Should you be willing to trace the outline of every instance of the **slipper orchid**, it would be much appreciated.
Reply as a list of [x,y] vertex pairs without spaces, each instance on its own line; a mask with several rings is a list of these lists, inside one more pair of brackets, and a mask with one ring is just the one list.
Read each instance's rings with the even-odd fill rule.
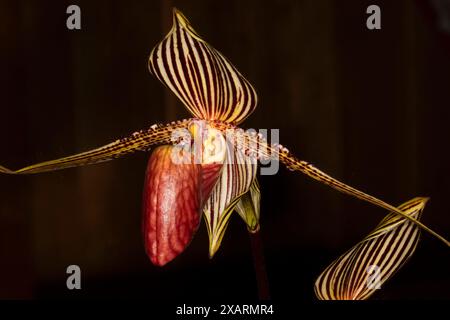
[[267,159],[279,159],[289,170],[299,171],[339,191],[374,204],[410,221],[449,245],[448,241],[425,226],[414,217],[397,208],[337,180],[304,161],[299,160],[281,145],[270,145],[263,137],[237,128],[255,109],[257,104],[257,94],[252,86],[228,59],[201,38],[181,12],[174,8],[172,28],[165,38],[152,50],[149,59],[149,70],[178,97],[194,117],[163,125],[157,124],[101,147],[82,153],[33,165],[14,171],[0,166],[0,172],[10,174],[29,174],[97,163],[117,158],[136,151],[148,151],[150,146],[162,145],[154,150],[147,165],[143,199],[143,231],[146,251],[154,265],[164,265],[182,252],[192,239],[199,225],[203,212],[209,236],[209,256],[213,256],[219,247],[226,229],[231,214],[235,209],[246,223],[251,232],[259,229],[259,187],[256,179],[257,165],[256,160]]
[[[413,254],[417,246],[420,235],[420,229],[414,224],[402,217],[392,213],[385,217],[375,229],[360,242],[328,266],[315,282],[315,292],[317,297],[322,300],[366,300],[399,270]],[[428,198],[417,197],[399,206],[398,208],[415,219],[420,219]]]

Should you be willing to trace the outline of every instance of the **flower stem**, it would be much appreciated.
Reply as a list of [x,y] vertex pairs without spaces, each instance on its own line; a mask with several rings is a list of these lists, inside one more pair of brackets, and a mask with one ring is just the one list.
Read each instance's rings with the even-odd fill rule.
[[258,227],[257,232],[249,232],[250,240],[256,279],[258,291],[258,296],[259,300],[270,300],[270,296],[269,285],[265,263],[263,245],[260,228]]

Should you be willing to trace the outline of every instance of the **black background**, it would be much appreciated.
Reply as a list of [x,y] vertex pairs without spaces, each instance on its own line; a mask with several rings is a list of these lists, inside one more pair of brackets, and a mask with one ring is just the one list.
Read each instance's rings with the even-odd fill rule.
[[[417,196],[430,196],[422,221],[448,238],[450,227],[447,183],[450,178],[448,163],[450,64],[449,37],[437,29],[433,14],[423,2],[404,1],[206,1],[10,1],[0,0],[0,164],[14,168],[83,151],[109,142],[152,124],[189,117],[188,113],[148,71],[146,65],[149,52],[169,29],[172,5],[176,5],[190,20],[196,30],[210,43],[225,54],[254,85],[260,97],[259,107],[243,126],[247,128],[279,128],[282,143],[292,152],[336,177],[395,205]],[[143,298],[185,301],[255,300],[257,296],[247,230],[237,215],[232,218],[221,247],[214,259],[209,261],[207,231],[203,225],[186,251],[163,269],[152,266],[145,254],[140,233],[140,204],[147,154],[141,153],[108,163],[31,176],[0,176],[0,298]],[[340,194],[305,177],[282,168],[276,176],[261,176],[262,198],[262,226],[271,294],[276,301],[288,299],[314,301],[313,281],[326,266],[370,231],[386,213],[381,209]],[[447,247],[425,234],[413,258],[373,299],[450,299],[450,261]],[[82,290],[76,292],[65,289],[66,266],[76,264],[82,268]],[[365,27],[366,7],[378,3],[382,12],[382,30],[371,31]],[[82,31],[69,31],[66,27],[66,7],[78,3],[82,13]]]

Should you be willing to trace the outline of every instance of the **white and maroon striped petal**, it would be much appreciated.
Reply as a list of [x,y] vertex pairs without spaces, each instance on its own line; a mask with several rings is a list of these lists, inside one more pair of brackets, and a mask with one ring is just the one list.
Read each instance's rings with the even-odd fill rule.
[[253,112],[257,104],[257,95],[253,87],[223,55],[207,43],[198,35],[180,11],[174,9],[174,16],[172,29],[169,33],[152,51],[149,58],[149,70],[153,74],[171,90],[172,90],[188,109],[196,118],[207,120],[218,120],[226,122],[240,123]]
[[[319,276],[315,283],[315,292],[317,297],[322,300],[362,300],[367,299],[399,270],[413,254],[419,241],[420,229],[416,224],[394,213],[390,213],[381,222],[367,237],[336,260]],[[404,213],[418,220],[420,219],[423,209],[428,198],[418,197],[407,202],[397,207]]]

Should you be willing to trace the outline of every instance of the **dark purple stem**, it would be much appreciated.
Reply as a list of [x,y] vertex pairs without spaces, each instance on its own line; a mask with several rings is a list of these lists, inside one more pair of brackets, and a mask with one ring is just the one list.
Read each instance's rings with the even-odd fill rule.
[[255,232],[249,232],[251,247],[257,284],[258,292],[258,296],[259,300],[270,300],[270,296],[269,285],[265,263],[263,245],[260,228]]

